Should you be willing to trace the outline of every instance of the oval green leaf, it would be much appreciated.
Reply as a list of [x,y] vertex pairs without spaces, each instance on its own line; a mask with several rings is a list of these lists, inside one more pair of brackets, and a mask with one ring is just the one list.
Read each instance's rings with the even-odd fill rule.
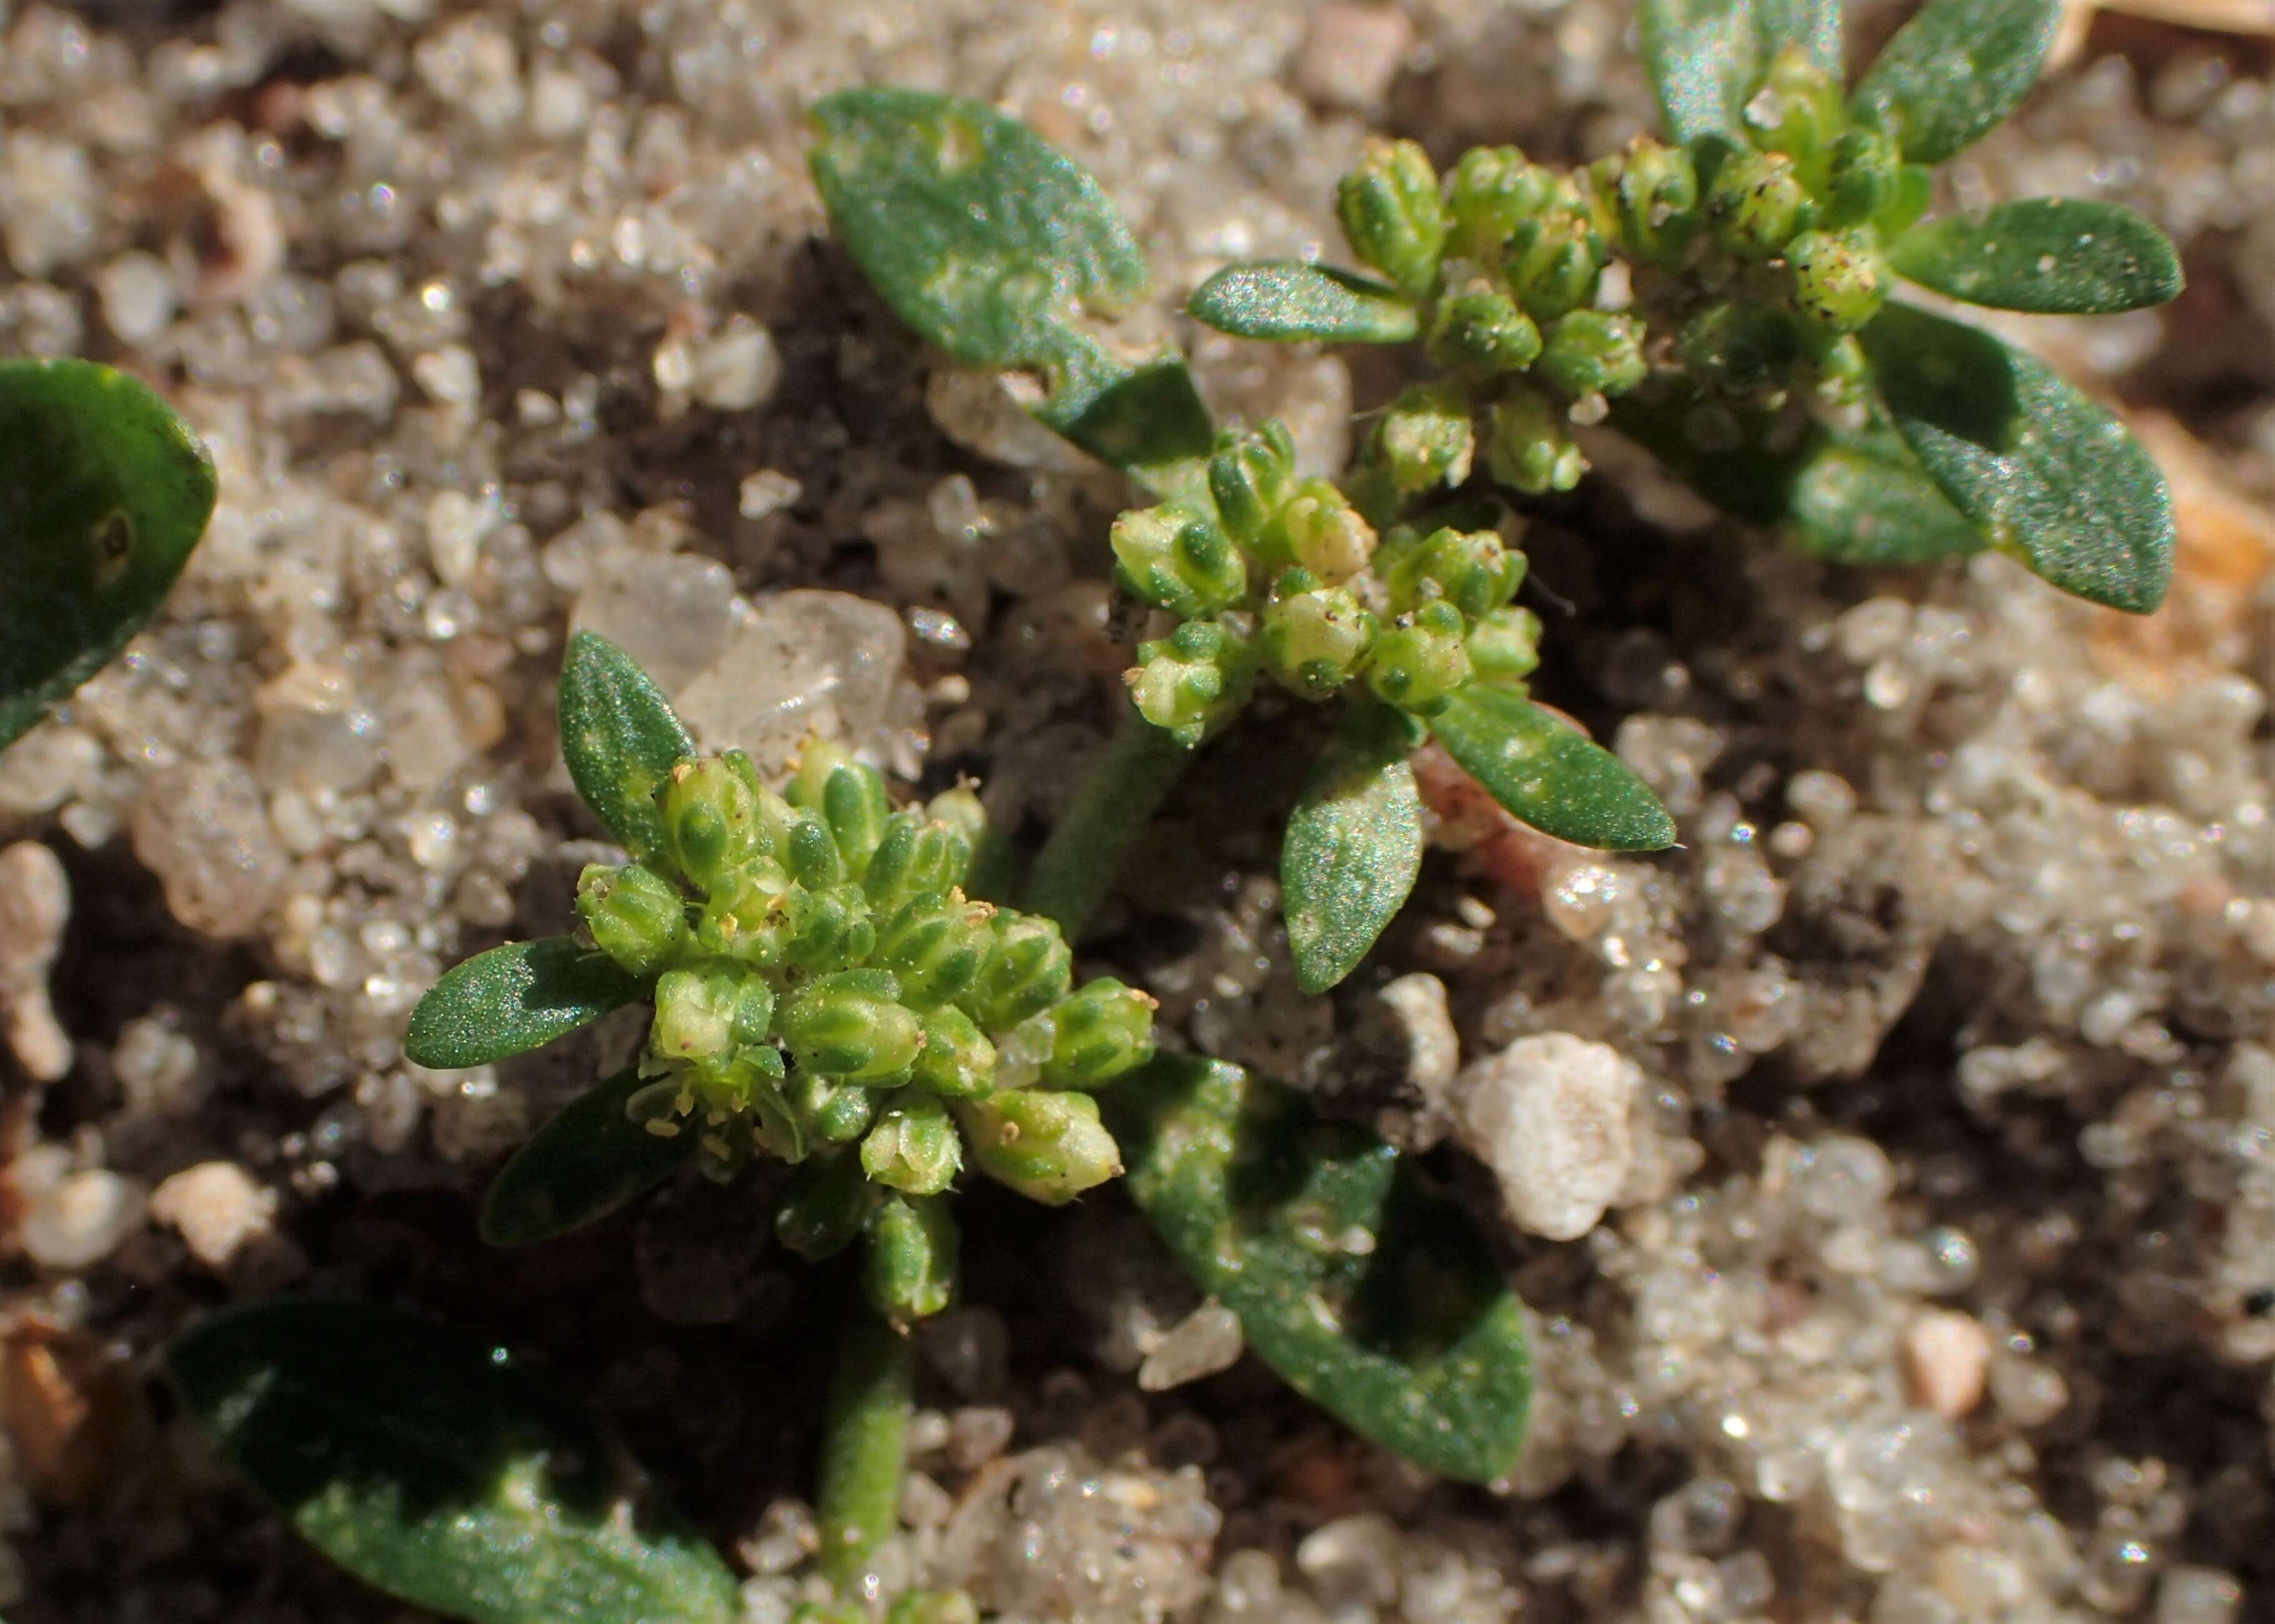
[[404,1042],[404,1055],[418,1065],[445,1070],[490,1063],[538,1048],[646,995],[646,988],[604,956],[566,935],[499,946],[463,962],[446,972],[416,1005]]
[[850,256],[894,311],[921,336],[966,363],[999,366],[1053,365],[1067,345],[1062,331],[1083,310],[1118,311],[1143,292],[1150,278],[1146,261],[1109,198],[1092,176],[1021,123],[978,101],[910,89],[863,87],[825,95],[812,110],[818,139],[810,163],[822,200]]
[[[1650,450],[1700,495],[1738,518],[1776,530],[1805,550],[1839,563],[1876,567],[1917,565],[1983,551],[1986,540],[1945,496],[1891,426],[1882,422],[1852,431],[1816,424],[1790,447],[1774,415],[1681,395],[1648,402],[1637,394],[1614,404],[1612,424]],[[1712,412],[1716,431],[1701,436],[1693,426],[1699,412]]]
[[1986,333],[1908,306],[1890,305],[1860,334],[1891,415],[1926,471],[1994,546],[2017,557],[2049,583],[2082,598],[2133,613],[2151,613],[2162,601],[2171,578],[2174,523],[2171,495],[2160,471],[2114,414],[2082,394],[2044,364]]
[[2060,25],[2064,0],[1931,0],[1894,34],[1856,89],[1851,102],[1854,117],[1894,135],[1908,162],[1939,164],[1969,147],[2008,117],[2037,82]]
[[1801,43],[1818,67],[1838,79],[1843,72],[1840,0],[1645,0],[1639,20],[1643,54],[1669,131],[1678,144],[1715,134],[1743,139],[1743,108],[1762,84],[1772,57],[1788,42]]
[[1419,330],[1418,311],[1394,288],[1357,273],[1296,261],[1229,266],[1208,278],[1193,295],[1187,308],[1193,316],[1215,329],[1239,336],[1281,342],[1312,340],[1334,343],[1392,344],[1415,339]]
[[549,1384],[491,1346],[398,1312],[344,1302],[283,1298],[225,1311],[198,1323],[169,1347],[166,1362],[185,1401],[231,1459],[321,1552],[360,1579],[415,1605],[480,1624],[727,1624],[741,1615],[736,1581],[715,1551],[656,1504],[641,1477],[624,1466],[591,1421]]
[[1525,1437],[1531,1383],[1524,1310],[1503,1280],[1491,1246],[1459,1207],[1387,1144],[1350,1124],[1322,1122],[1296,1093],[1224,1062],[1163,1054],[1100,1098],[1129,1166],[1126,1188],[1188,1273],[1239,1318],[1248,1346],[1298,1392],[1364,1435],[1445,1476],[1483,1484],[1506,1475]]
[[695,744],[665,698],[641,668],[619,647],[595,633],[581,631],[571,636],[564,660],[558,697],[558,721],[562,747],[573,782],[588,806],[637,861],[652,861],[664,850],[662,826],[654,794],[657,786],[680,759],[695,754]]
[[489,1187],[480,1214],[479,1233],[491,1245],[511,1249],[552,1239],[598,1220],[664,1182],[694,1158],[699,1136],[686,1131],[665,1137],[627,1118],[625,1104],[647,1082],[635,1067],[627,1069],[570,1103],[541,1127],[510,1159]]
[[2103,201],[2049,198],[2000,204],[1978,218],[1954,216],[1917,225],[1889,245],[1889,261],[1900,275],[1946,296],[1980,306],[2037,313],[2112,313],[2165,304],[2180,295],[2185,283],[2178,251],[2156,225],[2133,210]]
[[201,443],[159,396],[132,376],[75,359],[0,360],[0,748],[13,741],[119,652],[161,604],[207,526],[217,499],[216,471]]
[[1319,993],[1341,982],[1357,966],[1407,899],[1419,873],[1424,845],[1420,798],[1409,756],[1421,740],[1419,730],[1404,714],[1384,706],[1354,703],[1345,706],[1343,725],[1309,774],[1286,828],[1281,861],[1285,918],[1301,991]]
[[1611,851],[1660,850],[1674,843],[1676,830],[1672,819],[1647,786],[1622,761],[1514,690],[1472,683],[1457,691],[1450,706],[1430,720],[1430,728],[1452,757],[1513,816],[1550,835],[1576,844]]

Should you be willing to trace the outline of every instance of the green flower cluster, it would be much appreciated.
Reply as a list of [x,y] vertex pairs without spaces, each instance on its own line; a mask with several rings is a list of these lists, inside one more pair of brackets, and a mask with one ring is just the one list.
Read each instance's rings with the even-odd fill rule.
[[1073,989],[1071,953],[1051,921],[969,899],[962,890],[983,818],[976,797],[962,789],[896,812],[880,774],[833,744],[810,744],[786,795],[770,790],[742,754],[679,760],[655,790],[664,844],[650,864],[587,866],[579,880],[576,908],[594,946],[630,975],[653,986],[654,1016],[628,1114],[656,1136],[697,1135],[706,1167],[723,1177],[759,1153],[800,1166],[775,1216],[783,1243],[807,1258],[828,1257],[865,1232],[871,1238],[867,1285],[881,1311],[903,1323],[944,1309],[952,1293],[956,1232],[941,1197],[967,1163],[1034,1199],[1058,1205],[1118,1174],[1120,1154],[1088,1092],[1151,1057],[1153,1000],[1110,978]]
[[[1203,479],[1162,504],[1122,514],[1111,533],[1119,582],[1137,599],[1182,618],[1169,636],[1144,643],[1128,678],[1140,714],[1190,747],[1238,710],[1261,672],[1304,699],[1324,699],[1358,680],[1383,701],[1423,717],[1438,713],[1471,679],[1519,680],[1537,665],[1538,617],[1511,602],[1525,574],[1526,558],[1495,532],[1394,525],[1384,534],[1352,499],[1326,480],[1296,478],[1292,442],[1284,425],[1269,420],[1255,430],[1221,432]],[[1434,431],[1421,412],[1391,417],[1418,444]]]
[[[1662,353],[1713,391],[1758,397],[1808,383],[1836,403],[1860,398],[1869,368],[1853,335],[1878,312],[1893,280],[1882,242],[1916,223],[1928,204],[1927,170],[1904,166],[1896,141],[1879,130],[1851,123],[1841,87],[1789,44],[1744,110],[1745,145],[1717,134],[1676,147],[1645,137],[1583,171],[1561,172],[1531,162],[1514,146],[1469,150],[1443,181],[1417,143],[1376,140],[1338,191],[1341,222],[1357,254],[1412,306],[1429,354],[1447,378],[1402,395],[1370,436],[1351,487],[1361,507],[1372,512],[1440,484],[1459,484],[1479,453],[1495,481],[1528,495],[1572,488],[1587,465],[1566,425],[1601,418],[1605,403],[1640,387]],[[1624,310],[1599,309],[1605,270],[1617,261],[1629,279]]]

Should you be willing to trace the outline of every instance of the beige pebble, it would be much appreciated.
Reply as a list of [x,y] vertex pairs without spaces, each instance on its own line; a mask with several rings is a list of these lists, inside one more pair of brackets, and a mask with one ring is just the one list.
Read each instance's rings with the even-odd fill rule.
[[1907,1327],[1901,1347],[1907,1389],[1913,1401],[1947,1420],[1957,1420],[1972,1411],[1983,1398],[1991,1352],[1990,1335],[1974,1318],[1954,1311],[1939,1311],[1922,1314]]
[[1362,111],[1378,109],[1396,74],[1413,36],[1413,25],[1402,11],[1383,5],[1334,3],[1321,5],[1314,14],[1294,68],[1294,83],[1305,96],[1326,105]]
[[6,1040],[19,1064],[34,1081],[53,1081],[68,1072],[73,1061],[70,1040],[55,1018],[47,981],[71,911],[69,885],[61,864],[49,846],[26,840],[0,850],[0,1012],[4,1012]]
[[1639,1068],[1609,1046],[1558,1031],[1525,1037],[1463,1070],[1457,1081],[1456,1133],[1463,1145],[1490,1167],[1499,1181],[1508,1212],[1520,1228],[1551,1240],[1574,1240],[1590,1232],[1618,1194],[1636,1159],[1629,1114],[1643,1082]]
[[190,1251],[201,1262],[216,1270],[225,1268],[245,1243],[269,1231],[277,1207],[277,1193],[258,1183],[236,1163],[215,1159],[198,1165],[166,1178],[151,1195],[148,1211],[154,1220],[179,1231]]

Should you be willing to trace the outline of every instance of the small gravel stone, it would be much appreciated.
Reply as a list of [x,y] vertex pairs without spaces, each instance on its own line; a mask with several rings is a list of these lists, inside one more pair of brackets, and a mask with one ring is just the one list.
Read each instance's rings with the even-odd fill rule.
[[1511,1218],[1527,1232],[1554,1240],[1574,1240],[1592,1229],[1625,1181],[1635,1156],[1628,1117],[1641,1084],[1641,1070],[1615,1049],[1563,1032],[1525,1037],[1462,1072],[1458,1086],[1457,1130],[1465,1146],[1493,1169]]
[[215,1270],[225,1269],[242,1245],[269,1230],[279,1202],[276,1192],[261,1185],[234,1162],[215,1160],[198,1165],[163,1180],[150,1196],[149,1212],[154,1220],[178,1230],[193,1255]]
[[1920,1315],[1905,1329],[1902,1345],[1902,1359],[1908,1390],[1914,1401],[1947,1420],[1956,1420],[1973,1411],[1984,1396],[1991,1353],[1990,1337],[1982,1324],[1967,1314],[1939,1311]]
[[49,848],[37,842],[20,842],[0,851],[0,1011],[4,1011],[7,1042],[17,1061],[35,1082],[54,1081],[69,1070],[73,1058],[70,1040],[54,1016],[47,981],[70,914],[70,889],[62,865]]
[[58,1146],[42,1144],[16,1159],[9,1177],[25,1206],[19,1235],[25,1253],[39,1267],[57,1271],[87,1270],[108,1257],[143,1222],[147,1203],[142,1186],[104,1167],[71,1171],[68,1153]]
[[1296,86],[1307,97],[1328,106],[1365,112],[1379,108],[1413,38],[1413,24],[1402,11],[1385,5],[1330,3],[1317,9],[1293,70]]
[[1138,1370],[1138,1386],[1148,1392],[1164,1391],[1229,1368],[1240,1358],[1244,1343],[1238,1317],[1212,1297],[1168,1330]]
[[286,863],[256,783],[246,768],[232,759],[183,763],[156,774],[131,815],[136,855],[162,880],[170,909],[184,925],[224,940],[247,934],[258,925],[283,883]]

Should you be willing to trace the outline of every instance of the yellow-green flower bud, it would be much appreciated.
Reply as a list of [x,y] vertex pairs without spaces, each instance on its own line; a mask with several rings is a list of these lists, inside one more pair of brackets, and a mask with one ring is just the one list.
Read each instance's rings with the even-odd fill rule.
[[598,948],[631,976],[646,978],[686,954],[690,947],[686,897],[669,880],[639,865],[619,866],[587,865],[579,875],[576,908]]
[[1791,238],[1811,223],[1815,208],[1789,157],[1743,150],[1728,151],[1707,189],[1704,209],[1718,245],[1734,256],[1748,261],[1765,261],[1781,253]]
[[879,932],[873,963],[896,977],[902,1001],[920,1012],[957,999],[975,985],[994,941],[989,925],[994,910],[986,904],[968,902],[956,891],[940,895],[921,896],[904,905]]
[[961,1103],[955,1108],[965,1132],[973,1162],[985,1175],[1037,1201],[1056,1206],[1122,1173],[1119,1148],[1101,1122],[1096,1099],[1079,1091],[1023,1090],[997,1092],[983,1099]]
[[1111,978],[1100,978],[1069,996],[1049,1012],[1054,1031],[1052,1050],[1041,1067],[1041,1082],[1049,1088],[1093,1089],[1147,1061],[1154,1052],[1153,1015],[1158,1001]]
[[1066,995],[1071,982],[1072,956],[1055,922],[1038,916],[1002,910],[991,923],[992,943],[977,985],[958,1001],[986,1032],[1001,1033],[1049,1008]]
[[1306,570],[1288,570],[1262,616],[1258,645],[1264,664],[1281,684],[1305,699],[1325,699],[1355,675],[1377,632],[1377,619],[1345,588],[1318,585]]
[[996,1049],[970,1015],[951,1003],[927,1012],[924,1017],[925,1046],[914,1066],[911,1084],[947,1099],[977,1098],[992,1091],[997,1062]]
[[808,1071],[793,1074],[782,1092],[789,1115],[806,1144],[823,1147],[852,1144],[867,1131],[878,1110],[878,1096],[859,1082],[828,1077]]
[[1547,329],[1546,347],[1536,369],[1542,379],[1575,397],[1594,395],[1617,396],[1632,390],[1648,377],[1649,367],[1642,349],[1646,331],[1642,321],[1629,315],[1591,310],[1576,310],[1554,321]]
[[1248,640],[1221,622],[1190,621],[1180,626],[1168,638],[1141,644],[1138,666],[1124,675],[1138,708],[1149,722],[1171,733],[1183,744],[1191,748],[1238,709],[1247,698],[1252,681],[1255,656]]
[[1438,178],[1426,153],[1417,142],[1369,138],[1357,169],[1342,178],[1338,189],[1338,212],[1346,237],[1359,257],[1413,298],[1422,298],[1430,292],[1445,241],[1447,220]]
[[1668,267],[1681,261],[1699,225],[1700,185],[1695,162],[1687,150],[1638,136],[1623,153],[1596,164],[1591,174],[1599,195],[1606,202],[1621,245],[1636,259]]
[[1295,489],[1295,449],[1289,429],[1277,419],[1268,419],[1251,430],[1226,429],[1219,432],[1208,468],[1209,488],[1223,527],[1242,547],[1253,547],[1267,532]]
[[761,852],[757,797],[742,774],[722,759],[684,759],[676,765],[657,790],[669,855],[683,874],[699,889],[708,891],[724,875]]
[[865,1229],[880,1202],[880,1190],[866,1177],[859,1154],[848,1151],[812,1158],[802,1165],[780,1197],[775,1213],[775,1235],[787,1250],[810,1261],[820,1261],[839,1252]]
[[874,950],[876,928],[865,899],[858,888],[840,885],[825,890],[805,890],[795,894],[790,904],[789,930],[781,949],[782,963],[805,976],[820,975],[865,963]]
[[1417,715],[1429,716],[1445,708],[1454,693],[1470,678],[1471,670],[1464,640],[1466,628],[1460,611],[1440,601],[1403,616],[1377,639],[1367,671],[1369,684],[1377,696]]
[[1833,145],[1825,215],[1827,225],[1835,228],[1861,224],[1876,217],[1897,195],[1901,158],[1894,140],[1881,131],[1859,125],[1843,132]]
[[729,874],[714,889],[705,904],[696,929],[697,943],[705,953],[753,964],[770,965],[780,961],[796,930],[795,915],[803,908],[805,895],[778,862],[760,857]]
[[957,826],[911,808],[894,814],[867,867],[863,888],[878,912],[888,917],[909,901],[943,895],[960,883],[971,865],[971,849],[968,838]]
[[1519,683],[1538,667],[1538,646],[1542,629],[1538,616],[1528,608],[1508,605],[1487,613],[1472,624],[1466,645],[1477,680],[1499,684]]
[[1527,389],[1508,391],[1489,409],[1486,442],[1488,471],[1496,482],[1531,496],[1574,488],[1588,467],[1584,457],[1568,434],[1564,417],[1538,391]]
[[1773,57],[1765,82],[1745,105],[1742,115],[1746,135],[1757,149],[1790,157],[1803,184],[1814,193],[1825,190],[1834,142],[1847,123],[1842,87],[1814,64],[1804,47],[1788,42]]
[[949,886],[962,885],[966,879],[971,857],[986,834],[987,815],[980,797],[968,782],[964,782],[933,797],[926,807],[926,820],[945,826],[953,838],[961,842],[963,854],[962,865],[946,880]]
[[1186,617],[1210,614],[1238,601],[1247,590],[1245,562],[1221,527],[1197,507],[1175,502],[1125,512],[1115,521],[1110,536],[1121,583],[1130,594],[1144,602]]
[[947,1309],[954,1300],[960,1235],[946,1202],[932,1197],[911,1198],[894,1193],[882,1198],[872,1224],[864,1284],[872,1306],[892,1324],[903,1328]]
[[1458,161],[1452,179],[1450,209],[1454,250],[1471,259],[1497,263],[1515,230],[1559,198],[1561,190],[1551,170],[1529,162],[1517,147],[1470,148]]
[[862,1167],[870,1180],[911,1195],[933,1195],[949,1188],[961,1168],[961,1141],[957,1129],[940,1100],[929,1095],[903,1092],[882,1110],[863,1140],[859,1152]]
[[1503,265],[1523,308],[1538,321],[1546,322],[1592,301],[1606,257],[1604,243],[1587,219],[1578,213],[1559,210],[1523,223],[1514,235]]
[[1871,364],[1854,334],[1840,334],[1819,347],[1815,357],[1818,394],[1827,404],[1837,406],[1862,403],[1872,387]]
[[1886,298],[1891,274],[1880,252],[1877,235],[1869,225],[1841,231],[1810,231],[1795,238],[1788,248],[1797,308],[1824,329],[1838,334],[1860,329],[1876,315]]
[[802,754],[797,773],[790,783],[789,798],[793,805],[820,818],[828,829],[847,877],[858,880],[865,872],[893,812],[881,774],[855,759],[850,751],[835,740],[810,740]]
[[1751,304],[1728,303],[1707,307],[1686,323],[1676,339],[1676,352],[1689,373],[1728,392],[1745,393],[1786,387],[1803,353],[1802,336],[1789,312]]
[[1328,480],[1313,478],[1300,481],[1295,494],[1281,510],[1276,529],[1282,545],[1271,549],[1271,555],[1304,568],[1331,585],[1339,585],[1366,569],[1376,543],[1376,533],[1344,495]]
[[877,970],[851,970],[822,976],[790,995],[780,1015],[780,1031],[793,1057],[804,1069],[823,1076],[873,1084],[904,1079],[923,1043],[918,1016],[898,1002],[898,983],[889,972]]
[[782,859],[790,876],[804,887],[819,889],[838,885],[846,879],[845,865],[828,825],[814,812],[802,810],[790,822],[782,845]]
[[[1378,420],[1373,435],[1373,458],[1387,469],[1396,489],[1402,495],[1411,495],[1442,485],[1457,486],[1469,477],[1475,442],[1469,392],[1457,382],[1447,381],[1410,387],[1395,398]],[[1296,551],[1297,563],[1338,583],[1357,570],[1335,572],[1313,563],[1300,547]]]
[[768,1035],[775,1002],[773,992],[760,976],[732,964],[712,963],[691,969],[666,971],[657,981],[649,1047],[657,1056],[700,1066],[719,1065],[738,1049],[764,1044]]
[[1439,298],[1433,309],[1426,348],[1431,359],[1444,368],[1471,367],[1492,374],[1522,372],[1538,358],[1543,343],[1538,326],[1493,279],[1480,273],[1466,274]]
[[1508,547],[1496,532],[1459,532],[1446,526],[1425,534],[1405,526],[1392,532],[1377,555],[1374,571],[1388,590],[1393,609],[1405,613],[1439,598],[1453,604],[1470,618],[1478,617],[1510,601],[1523,582],[1527,563],[1524,554]]

